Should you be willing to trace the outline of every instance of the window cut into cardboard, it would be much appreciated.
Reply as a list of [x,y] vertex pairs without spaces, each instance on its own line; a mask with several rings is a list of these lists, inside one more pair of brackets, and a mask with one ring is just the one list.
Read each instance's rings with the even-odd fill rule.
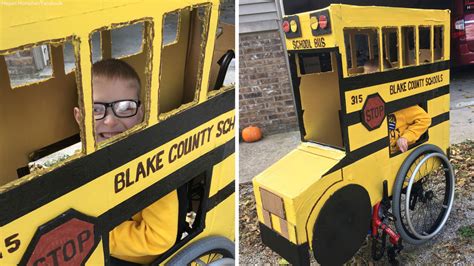
[[[25,175],[38,176],[59,167],[82,154],[82,146],[80,142],[79,127],[74,118],[73,111],[74,107],[79,106],[79,92],[80,84],[76,84],[76,71],[66,75],[64,71],[63,58],[63,53],[67,44],[74,45],[70,37],[67,40],[44,44],[26,49],[20,49],[7,54],[15,56],[2,56],[0,51],[0,61],[5,61],[6,64],[0,63],[0,115],[2,122],[0,129],[0,145],[1,149],[0,158],[0,186]],[[32,74],[32,68],[37,66],[36,62],[38,58],[43,61],[38,65],[49,68],[48,72],[50,77],[53,72],[55,77],[38,82],[38,76],[29,77],[27,82],[19,89],[12,90],[8,78],[10,74],[6,62],[13,59],[20,59],[28,64],[16,64],[17,67],[25,67],[26,69],[17,68],[15,73]],[[42,57],[46,51],[49,57]]]
[[299,74],[301,75],[314,74],[324,72],[328,72],[332,71],[331,55],[328,51],[327,53],[320,53],[302,54],[298,54],[299,70]]
[[[404,128],[404,126],[400,126],[397,122],[396,116],[395,114],[398,112],[405,112],[404,116],[409,116],[413,114],[407,113],[406,109],[401,109],[387,115],[387,119],[389,142],[389,153],[390,157],[392,157],[402,153],[398,146],[397,141],[401,136],[405,132],[400,132],[400,129]],[[429,139],[429,131],[426,127],[426,131],[416,140],[412,143],[408,143],[408,151],[420,145],[425,142]],[[427,112],[427,103],[426,102],[422,103],[419,103],[418,106],[426,112]],[[409,109],[414,106],[410,106]],[[419,123],[417,120],[415,123]]]
[[142,50],[143,45],[144,27],[144,22],[139,22],[141,23],[137,23],[122,27],[113,29],[110,31],[112,44],[112,58],[121,58],[129,56],[140,53]]
[[179,34],[178,32],[179,14],[178,12],[174,12],[170,13],[167,13],[164,18],[163,27],[163,40],[162,45],[163,47],[177,42]]
[[[175,111],[178,112],[190,107],[197,103],[202,79],[202,71],[208,31],[210,14],[210,5],[203,5],[179,10],[179,19],[178,27],[179,37],[175,43],[168,44],[165,46],[162,42],[158,107],[159,111],[160,119],[167,119],[165,113],[173,114]],[[165,13],[164,18],[169,15]]]
[[[347,59],[350,55],[350,61],[348,58],[348,74],[353,75],[365,73],[371,73],[380,71],[379,54],[379,41],[377,29],[344,29],[345,43],[346,47]],[[350,51],[350,54],[347,52]]]
[[64,67],[64,72],[67,74],[75,70],[76,65],[74,48],[72,43],[71,41],[67,41],[63,46]]
[[234,86],[235,84],[235,44],[235,39],[234,35],[235,29],[234,25],[222,24],[217,28],[216,35],[216,40],[214,48],[209,83],[208,96],[212,97],[218,93],[222,89]]
[[415,27],[414,27],[408,26],[410,27],[403,27],[401,28],[402,36],[402,46],[403,64],[404,66],[408,66],[415,65],[416,63],[416,56],[415,35]]
[[344,33],[344,38],[346,54],[347,69],[350,69],[354,67],[352,63],[354,61],[356,61],[352,58],[355,57],[355,50],[353,52],[352,47],[355,49],[355,40],[352,39],[353,35],[346,31]]
[[419,63],[422,64],[431,62],[431,27],[429,26],[421,26],[417,29],[419,29]]
[[434,60],[440,60],[444,59],[444,42],[443,37],[444,27],[442,26],[434,26]]
[[94,63],[101,60],[102,58],[101,39],[101,35],[99,31],[97,31],[92,34],[90,42],[91,48],[92,59],[92,63]]
[[399,68],[399,62],[398,55],[399,57],[398,48],[398,33],[397,28],[383,28],[382,31],[383,51],[384,71],[386,70],[395,69]]
[[53,77],[51,54],[49,45],[45,44],[35,46],[21,50],[5,55],[6,63],[10,80],[11,87],[14,88],[29,85],[27,84],[37,83],[49,79]]
[[[151,54],[152,49],[151,22],[146,20],[132,22],[124,22],[124,26],[117,26],[113,25],[109,28],[102,28],[94,32],[90,41],[92,45],[92,54],[94,54],[95,42],[94,36],[99,33],[100,49],[103,60],[113,58],[123,62],[129,66],[124,67],[118,63],[110,64],[106,67],[121,69],[127,72],[127,76],[135,76],[134,71],[138,77],[138,80],[131,78],[101,77],[100,75],[97,80],[92,72],[93,80],[92,78],[93,101],[98,104],[91,107],[94,112],[98,112],[100,105],[106,104],[105,117],[100,119],[94,119],[94,128],[96,144],[103,147],[127,136],[143,128],[147,119],[149,110],[150,72],[146,70],[151,68]],[[130,117],[122,117],[121,111],[125,105],[134,110]],[[123,100],[131,100],[137,102],[133,104],[129,102],[118,102]],[[118,58],[112,57],[118,55],[123,56]],[[106,89],[113,86],[113,90]],[[116,46],[116,52],[113,51]]]

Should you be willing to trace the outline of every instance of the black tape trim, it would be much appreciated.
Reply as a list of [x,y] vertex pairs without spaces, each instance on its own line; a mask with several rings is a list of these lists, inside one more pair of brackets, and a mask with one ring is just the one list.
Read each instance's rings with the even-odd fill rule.
[[[449,94],[449,84],[435,89],[408,97],[386,103],[385,107],[387,115],[394,112],[405,108],[423,103],[433,99],[444,95]],[[345,126],[353,125],[361,122],[361,110],[346,114],[344,121],[345,121]]]
[[82,186],[104,174],[111,171],[128,162],[158,147],[212,119],[235,108],[235,90],[229,90],[218,97],[214,97],[203,103],[174,116],[151,127],[130,136],[112,145],[108,146],[82,158],[73,161],[55,170],[12,189],[0,194],[0,227]]
[[449,112],[445,112],[432,118],[432,119],[431,123],[430,128],[442,123],[446,121],[450,120],[450,114]]
[[443,61],[419,66],[410,67],[394,70],[383,72],[379,72],[351,77],[342,79],[339,87],[345,91],[349,91],[367,87],[386,83],[428,74],[449,69],[450,65],[450,61]]
[[323,176],[327,175],[342,168],[351,164],[369,155],[387,147],[388,147],[389,140],[388,136],[387,136],[360,148],[353,151],[349,153],[326,173]]
[[234,194],[235,190],[235,180],[234,180],[216,193],[216,194],[209,198],[209,199],[207,207],[207,212],[208,212],[225,200],[233,194]]
[[259,222],[260,232],[261,237],[263,243],[284,258],[291,264],[296,265],[310,265],[309,252],[309,246],[307,242],[303,244],[299,245],[292,243],[288,240],[263,224]]

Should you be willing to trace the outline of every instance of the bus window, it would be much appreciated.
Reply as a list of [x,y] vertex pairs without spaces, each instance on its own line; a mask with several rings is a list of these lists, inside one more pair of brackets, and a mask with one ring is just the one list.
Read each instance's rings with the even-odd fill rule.
[[298,54],[299,72],[301,75],[319,73],[332,71],[331,57],[331,53],[315,53],[311,54]]
[[[113,25],[109,28],[101,29],[93,33],[91,39],[92,53],[94,54],[95,42],[98,40],[93,38],[99,31],[100,49],[103,60],[112,58],[118,59],[126,64],[115,61],[110,61],[106,64],[95,62],[92,75],[95,76],[94,71],[101,73],[109,73],[109,68],[122,69],[130,79],[134,79],[133,75],[138,77],[137,83],[131,82],[138,86],[137,91],[138,95],[116,95],[110,98],[111,92],[104,96],[105,88],[113,80],[106,78],[99,80],[93,80],[94,111],[103,112],[104,104],[115,102],[119,100],[132,100],[136,102],[122,103],[137,111],[135,114],[125,117],[121,117],[121,121],[137,119],[139,120],[124,124],[125,126],[111,132],[112,128],[104,129],[109,112],[119,111],[119,103],[113,103],[117,106],[108,106],[118,109],[105,108],[105,117],[99,117],[98,115],[94,121],[95,125],[95,130],[96,142],[104,141],[103,144],[109,144],[114,141],[127,135],[131,132],[143,127],[146,121],[148,100],[149,82],[149,74],[146,70],[151,60],[150,49],[144,49],[144,47],[151,47],[151,38],[149,38],[151,23],[148,21],[134,21]],[[116,79],[121,82],[128,82],[128,80]],[[116,84],[117,91],[121,84]],[[120,114],[115,113],[115,117],[120,117]],[[100,91],[96,90],[100,87]]]
[[396,69],[399,68],[398,49],[398,33],[397,28],[391,28],[387,27],[382,29],[383,53],[383,60],[388,62],[390,64],[384,64],[384,70]]
[[226,24],[222,23],[217,29],[216,34],[216,40],[214,48],[209,82],[208,97],[211,97],[215,95],[224,88],[228,88],[235,85],[235,52],[234,54],[235,46],[235,39],[234,35],[235,29],[234,25]]
[[101,42],[101,36],[100,31],[97,31],[92,34],[90,42],[91,47],[92,63],[94,63],[101,60],[102,59]]
[[76,64],[75,60],[74,49],[73,45],[71,41],[69,41],[65,43],[63,48],[64,66],[64,70],[66,74],[68,74],[73,71],[75,71],[75,64]]
[[179,13],[177,12],[166,13],[163,24],[164,24],[163,29],[164,34],[163,35],[163,41],[162,46],[166,46],[171,44],[175,44],[177,42],[178,34]]
[[[296,58],[297,64],[298,74],[301,78],[300,87],[300,96],[301,108],[303,111],[303,121],[305,132],[304,140],[324,144],[339,148],[343,147],[342,136],[339,119],[340,106],[339,93],[339,75],[337,67],[330,67],[337,65],[335,52],[328,53],[324,52],[319,53],[297,54]],[[313,62],[319,60],[319,65]],[[305,63],[301,61],[310,61]]]
[[[164,39],[162,43],[158,107],[160,120],[166,119],[168,113],[174,110],[181,111],[195,105],[198,101],[199,89],[201,85],[202,70],[207,38],[210,14],[210,5],[202,5],[195,7],[182,9],[177,11],[180,15],[176,16],[176,12],[170,13],[164,15],[164,22],[175,20],[178,16],[177,34],[176,41],[170,43]],[[173,17],[166,18],[169,14]],[[167,24],[164,24],[165,29]]]
[[[0,66],[0,75],[7,78],[0,78],[0,116],[2,120],[2,125],[0,133],[0,145],[2,149],[0,156],[0,184],[4,184],[26,175],[39,176],[60,166],[69,161],[72,154],[77,159],[82,152],[82,145],[80,144],[79,127],[72,114],[72,109],[79,104],[78,90],[81,86],[75,82],[79,70],[66,75],[64,70],[63,51],[70,49],[74,51],[73,47],[66,47],[78,45],[78,41],[72,38],[62,40],[23,47],[15,50],[9,51],[7,56],[2,56],[3,52],[0,51],[0,60],[6,59],[6,66],[15,66],[15,68],[4,69]],[[43,72],[36,70],[37,65],[43,66]],[[40,74],[46,72],[49,79],[44,79]],[[13,85],[19,85],[22,80],[21,88],[12,89]],[[76,57],[70,62],[77,62]],[[42,53],[47,52],[48,58]],[[10,85],[9,76],[12,80]],[[70,56],[75,57],[74,53]]]
[[[350,51],[350,68],[348,63],[348,71],[349,75],[352,75],[366,73],[370,73],[380,71],[379,60],[379,41],[377,29],[349,29],[345,28],[344,32],[346,48],[348,44],[351,48],[345,50]],[[349,55],[345,56],[349,58]]]
[[402,46],[403,60],[403,64],[404,66],[408,66],[415,65],[416,63],[416,54],[415,49],[416,51],[415,42],[415,32],[414,27],[402,27],[401,32],[402,30]]
[[48,44],[36,46],[9,54],[5,55],[5,59],[10,79],[11,87],[14,88],[19,87],[53,78],[50,49]]
[[431,27],[429,26],[419,26],[419,63],[422,64],[431,62]]
[[434,60],[442,60],[444,57],[443,50],[444,52],[443,41],[443,26],[434,26]]
[[136,54],[138,54],[142,51],[144,31],[144,23],[140,22],[131,25],[118,28],[111,30],[112,54],[112,58],[121,58],[130,56]]

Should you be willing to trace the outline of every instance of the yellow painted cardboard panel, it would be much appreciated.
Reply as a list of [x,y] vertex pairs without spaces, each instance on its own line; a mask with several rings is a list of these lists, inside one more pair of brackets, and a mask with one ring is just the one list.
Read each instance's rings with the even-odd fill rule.
[[[312,184],[319,180],[332,166],[339,162],[340,160],[312,154],[299,149],[295,149],[281,159],[269,168],[254,178],[254,182],[258,182],[262,188],[269,188],[269,190],[285,198],[295,198],[307,189]],[[308,164],[309,161],[314,162],[314,164]]]
[[86,266],[105,265],[104,256],[104,249],[103,244],[104,244],[102,240],[100,240],[99,243],[96,248],[91,255],[85,264]]
[[387,118],[385,118],[379,128],[369,131],[362,123],[358,123],[354,125],[348,126],[348,133],[349,137],[350,151],[353,151],[357,149],[365,146],[371,143],[386,137],[388,133]]
[[428,112],[429,114],[432,118],[438,115],[442,114],[446,112],[449,112],[450,102],[450,96],[451,95],[448,94],[441,96],[428,101]]
[[210,187],[209,197],[214,196],[217,192],[228,184],[235,180],[235,153],[227,158],[223,161],[213,167],[213,173],[211,188]]

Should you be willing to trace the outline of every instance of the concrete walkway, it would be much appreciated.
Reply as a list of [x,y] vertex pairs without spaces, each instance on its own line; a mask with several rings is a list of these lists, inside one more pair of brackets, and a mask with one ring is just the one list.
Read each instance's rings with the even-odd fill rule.
[[[249,182],[255,176],[273,164],[297,146],[300,142],[300,134],[298,130],[293,132],[271,135],[263,138],[261,141],[253,143],[240,143],[239,182],[242,183]],[[474,66],[452,73],[450,92],[451,108],[450,115],[451,129],[450,140],[452,144],[458,143],[468,139],[474,139]]]

